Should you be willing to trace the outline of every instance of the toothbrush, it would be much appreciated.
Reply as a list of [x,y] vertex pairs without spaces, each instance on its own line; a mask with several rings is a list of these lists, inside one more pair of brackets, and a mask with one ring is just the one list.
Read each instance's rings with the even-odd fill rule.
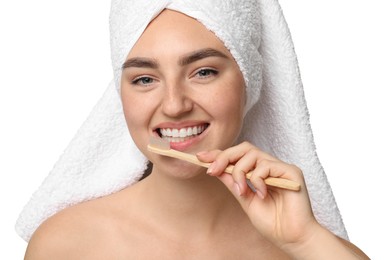
[[[148,150],[154,153],[186,161],[203,167],[208,168],[212,163],[206,163],[199,161],[195,155],[190,154],[171,149],[169,142],[160,138],[155,137],[151,137],[150,141],[148,145]],[[300,191],[300,184],[294,181],[286,179],[280,178],[269,177],[264,180],[265,184],[271,186],[285,189],[295,191]],[[232,174],[234,165],[229,165],[224,171],[227,173]],[[253,172],[248,172],[246,175],[246,179],[250,179]]]

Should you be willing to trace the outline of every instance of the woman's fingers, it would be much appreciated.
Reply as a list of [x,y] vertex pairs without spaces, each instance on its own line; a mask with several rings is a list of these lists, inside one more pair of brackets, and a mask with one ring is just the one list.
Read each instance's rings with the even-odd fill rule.
[[211,151],[206,151],[198,152],[196,155],[199,160],[203,162],[209,163],[214,162],[217,157],[218,154],[222,152],[219,150],[213,150]]
[[218,159],[218,160],[222,160],[222,162],[230,161],[228,162],[230,163],[234,163],[236,162],[244,156],[248,151],[252,150],[256,150],[261,158],[270,160],[279,161],[277,158],[275,158],[268,154],[262,151],[250,143],[248,142],[244,142],[229,148],[223,151],[219,150],[204,151],[198,153],[195,155],[199,158],[198,159],[204,162],[212,162]]
[[301,183],[303,178],[302,174],[299,168],[281,161],[262,151],[248,142],[244,142],[240,144],[222,151],[216,150],[205,152],[201,152],[197,154],[199,160],[212,163],[207,172],[209,174],[213,176],[219,176],[224,173],[226,167],[230,164],[235,164],[231,173],[234,183],[234,190],[240,195],[247,194],[248,186],[246,180],[246,174],[250,172],[251,174],[250,180],[256,190],[257,195],[261,198],[265,198],[267,194],[267,187],[264,180],[269,177],[283,178],[293,180]]
[[[238,145],[229,148],[223,151],[217,150],[206,152],[201,152],[197,154],[199,160],[206,162],[212,162],[212,163],[207,172],[209,174],[213,176],[217,176],[221,175],[229,164],[233,164],[235,165],[231,174],[232,174],[236,187],[241,195],[246,193],[248,188],[246,181],[246,174],[256,168],[258,163],[263,160],[275,161],[279,161],[279,160],[262,151],[253,145],[247,142],[243,142]],[[266,185],[260,182],[258,185],[259,192],[265,196],[267,191]]]
[[299,183],[303,182],[303,175],[301,171],[298,167],[279,161],[261,160],[256,166],[252,173],[250,180],[253,186],[261,197],[264,198],[267,190],[264,180],[269,177],[282,178],[295,181]]
[[[237,185],[239,190],[239,194],[241,195],[245,194],[248,188],[248,186],[246,180],[246,174],[256,168],[257,163],[259,159],[259,151],[256,149],[250,149],[237,161],[233,169],[232,175],[234,181]],[[263,192],[266,192],[266,187],[263,187]]]
[[229,190],[235,197],[242,207],[246,213],[252,200],[254,196],[258,196],[254,193],[249,189],[248,188],[244,194],[240,191],[238,186],[231,175],[227,173],[224,173],[216,177],[229,189]]

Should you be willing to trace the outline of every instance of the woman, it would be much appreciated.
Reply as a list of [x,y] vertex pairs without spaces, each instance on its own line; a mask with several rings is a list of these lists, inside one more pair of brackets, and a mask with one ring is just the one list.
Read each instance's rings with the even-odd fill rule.
[[[192,258],[212,259],[216,258],[247,259],[357,259],[366,257],[360,250],[332,233],[325,226],[342,235],[343,229],[328,223],[325,217],[328,210],[313,207],[322,223],[318,222],[312,211],[302,171],[297,167],[277,159],[248,142],[241,142],[240,139],[255,140],[249,127],[256,116],[256,105],[272,101],[272,96],[263,90],[259,104],[260,88],[266,86],[262,79],[271,82],[268,74],[278,72],[264,65],[259,71],[259,65],[271,62],[260,44],[265,42],[256,32],[260,24],[252,14],[258,12],[253,7],[262,8],[262,16],[278,5],[272,1],[240,3],[236,1],[222,1],[218,7],[221,17],[255,23],[252,31],[240,26],[237,33],[259,45],[229,43],[228,37],[244,39],[236,36],[209,31],[213,26],[222,25],[222,19],[214,23],[215,6],[196,6],[204,3],[153,1],[159,7],[146,9],[144,15],[151,18],[145,30],[142,26],[122,21],[130,14],[124,11],[140,12],[133,3],[113,1],[111,27],[120,28],[112,33],[113,61],[116,84],[120,89],[123,111],[132,140],[153,165],[150,176],[131,186],[118,187],[119,181],[105,184],[104,193],[94,179],[116,180],[118,172],[123,171],[118,160],[121,150],[131,150],[121,137],[105,135],[108,131],[87,138],[82,130],[74,141],[53,173],[58,178],[57,172],[78,178],[75,165],[90,163],[95,169],[84,168],[82,172],[93,172],[92,178],[86,178],[89,182],[73,182],[72,190],[88,192],[71,194],[62,198],[70,206],[44,221],[34,233],[27,248],[26,259],[77,259]],[[146,149],[151,137],[168,139],[172,148],[195,154],[199,160],[212,163],[207,170],[179,160],[153,154]],[[279,135],[264,141],[269,151],[292,160],[297,154],[281,148],[289,147],[294,150],[294,141]],[[302,189],[298,192],[266,187],[263,180],[269,176],[286,178],[300,183]],[[315,180],[306,170],[314,155],[301,162],[307,182],[311,184],[311,198],[317,207],[322,204],[316,201]],[[99,137],[109,141],[103,145],[87,143],[97,155],[84,155],[85,150],[73,144],[82,140],[93,141]],[[131,39],[123,40],[127,27],[139,28]],[[94,122],[110,113],[97,107]],[[263,114],[264,121],[275,128],[277,119]],[[250,180],[253,187],[249,189],[244,174],[252,170],[253,174]],[[223,172],[229,163],[235,164],[232,176]],[[108,120],[108,124],[93,126],[98,129],[122,123]],[[261,121],[261,130],[255,124],[256,131],[267,132],[267,126]],[[135,152],[131,158],[124,158],[126,162],[134,158],[144,164],[145,160],[139,159]],[[145,171],[135,168],[130,170],[136,175]],[[233,16],[225,15],[227,9],[236,11]],[[114,105],[106,98],[102,107]],[[108,193],[112,194],[93,200],[85,201]],[[95,159],[109,160],[107,154],[113,159],[113,163]],[[85,158],[75,163],[68,159]],[[212,17],[211,22],[203,21],[204,17]],[[262,24],[264,33],[269,29],[266,24]],[[64,164],[68,166],[68,171],[61,171]],[[52,179],[49,178],[45,187],[49,187]],[[260,36],[273,36],[271,32]],[[101,171],[107,175],[100,178]],[[337,207],[333,215],[338,216]],[[284,152],[278,153],[278,147]],[[332,219],[337,225],[338,219]]]

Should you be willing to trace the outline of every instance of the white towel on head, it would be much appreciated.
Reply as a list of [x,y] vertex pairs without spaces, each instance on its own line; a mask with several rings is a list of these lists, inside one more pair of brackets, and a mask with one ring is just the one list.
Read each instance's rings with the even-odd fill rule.
[[46,219],[62,209],[81,202],[113,193],[137,181],[142,175],[148,161],[136,147],[128,132],[124,118],[118,91],[122,65],[128,53],[150,21],[166,8],[181,12],[198,20],[221,39],[236,60],[244,76],[247,87],[247,101],[245,122],[240,139],[250,141],[262,149],[287,162],[296,164],[303,170],[308,188],[314,213],[319,222],[337,235],[348,238],[330,187],[316,154],[305,100],[295,53],[288,28],[277,0],[195,0],[112,0],[110,20],[112,63],[114,71],[114,79],[103,96],[71,142],[51,172],[22,211],[15,227],[20,236],[28,241],[35,230]]

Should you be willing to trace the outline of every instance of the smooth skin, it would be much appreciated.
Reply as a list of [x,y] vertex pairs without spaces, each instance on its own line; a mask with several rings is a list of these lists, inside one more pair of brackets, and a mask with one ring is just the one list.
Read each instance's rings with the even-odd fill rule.
[[[194,19],[173,11],[165,10],[151,22],[128,55],[122,74],[121,91],[123,107],[130,134],[139,148],[153,164],[152,174],[141,181],[114,194],[73,206],[58,213],[44,222],[34,234],[28,246],[25,259],[249,259],[368,259],[360,250],[348,242],[338,238],[317,223],[313,215],[301,170],[272,157],[249,143],[235,144],[242,126],[245,101],[245,85],[241,72],[230,53],[215,35]],[[159,136],[161,128],[181,128],[191,126],[206,126],[205,132],[175,144],[179,149],[196,154],[201,161],[213,163],[207,171],[197,166],[175,159],[149,153],[146,148],[151,136]],[[263,181],[268,176],[281,177],[300,182],[302,189],[298,192],[266,187]],[[250,170],[254,170],[251,180],[257,191],[250,191],[243,176]],[[230,163],[235,163],[233,175],[225,174],[223,169]]]

